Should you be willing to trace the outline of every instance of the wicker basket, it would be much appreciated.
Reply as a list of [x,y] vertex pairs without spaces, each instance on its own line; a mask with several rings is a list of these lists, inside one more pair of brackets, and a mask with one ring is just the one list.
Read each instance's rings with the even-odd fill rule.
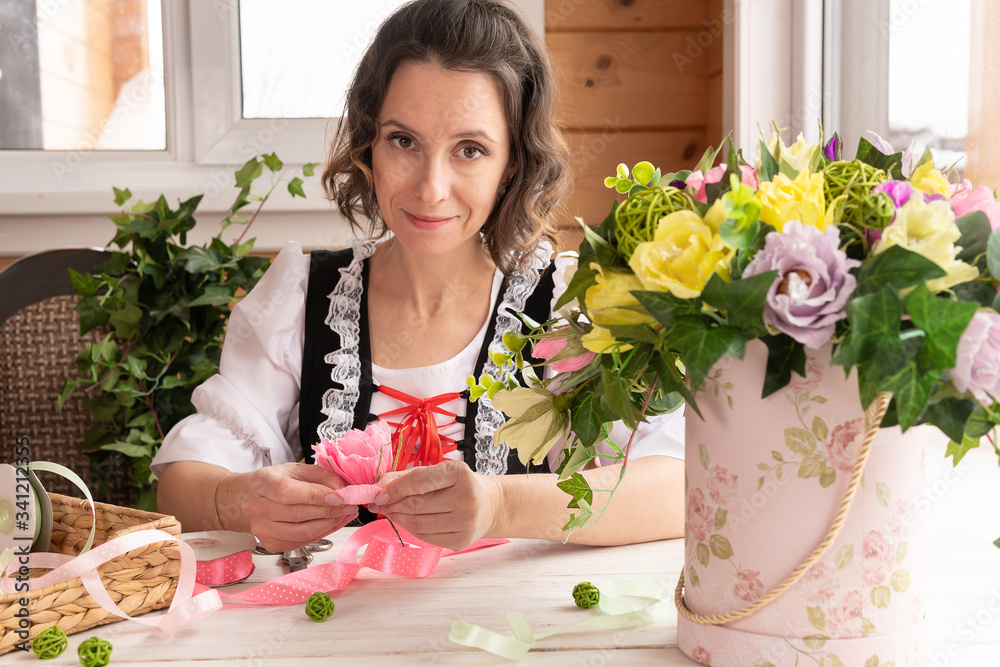
[[[176,542],[158,542],[141,547],[115,558],[99,567],[100,578],[112,600],[126,613],[132,616],[169,606],[176,589],[180,570],[180,551]],[[17,634],[20,619],[14,615],[20,610],[19,598],[27,597],[29,601],[30,635],[31,639],[54,624],[68,634],[121,620],[95,603],[78,578],[25,593],[13,593],[0,596],[0,654],[10,651],[23,639]],[[95,503],[97,524],[94,547],[120,536],[148,529],[157,529],[179,537],[182,530],[175,517],[99,503]],[[53,528],[49,551],[76,556],[88,538],[92,521],[88,501],[49,493],[53,508]],[[31,575],[44,574],[40,571]]]

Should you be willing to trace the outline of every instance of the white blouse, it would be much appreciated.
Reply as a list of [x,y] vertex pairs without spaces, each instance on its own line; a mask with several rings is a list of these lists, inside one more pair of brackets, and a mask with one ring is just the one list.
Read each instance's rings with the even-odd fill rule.
[[[285,246],[253,290],[235,306],[230,317],[223,348],[219,373],[205,381],[191,396],[197,413],[182,420],[168,433],[150,468],[158,476],[166,464],[177,461],[202,461],[236,472],[248,472],[260,467],[301,460],[298,416],[304,334],[305,305],[310,259],[294,241]],[[466,389],[466,378],[472,373],[489,324],[485,321],[474,340],[452,359],[431,366],[409,369],[387,369],[372,365],[373,381],[414,396],[432,396]],[[682,409],[639,425],[629,459],[660,455],[684,458],[684,429]],[[566,289],[565,270],[572,260],[567,256],[557,256],[553,304]],[[376,391],[372,394],[371,413],[378,414],[402,406],[400,402]],[[461,440],[465,426],[448,417],[438,416],[440,434]],[[621,423],[615,423],[610,439],[623,448],[631,432]],[[494,311],[504,275],[497,270],[493,282],[490,313]],[[458,399],[442,405],[443,409],[464,417],[466,400]],[[552,470],[559,462],[559,448],[554,448],[547,459]],[[461,460],[459,451],[447,457]]]

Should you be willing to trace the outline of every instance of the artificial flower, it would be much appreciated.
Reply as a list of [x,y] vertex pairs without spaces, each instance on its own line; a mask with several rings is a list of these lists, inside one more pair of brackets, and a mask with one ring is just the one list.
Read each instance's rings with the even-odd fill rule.
[[962,392],[969,392],[985,407],[993,406],[994,398],[1000,397],[1000,315],[994,311],[980,310],[975,313],[962,335],[957,348],[956,366],[948,372],[956,389]]
[[[702,203],[707,203],[707,185],[720,183],[728,168],[724,163],[714,167],[704,174],[700,171],[695,171],[688,175],[685,184],[694,199]],[[756,172],[753,168],[747,165],[740,165],[740,175],[742,183],[754,189],[758,187]]]
[[789,147],[785,145],[779,133],[773,133],[767,145],[769,151],[779,162],[783,160],[798,173],[812,173],[812,166],[820,148],[818,143],[811,144],[806,141],[801,133],[797,136],[797,141]]
[[581,344],[585,349],[598,354],[610,352],[613,348],[621,352],[629,351],[633,346],[627,343],[622,343],[613,336],[609,329],[599,326],[594,326],[591,331],[585,334],[581,338]]
[[762,208],[760,220],[771,225],[779,232],[783,231],[785,224],[792,220],[799,220],[804,225],[824,229],[829,221],[826,215],[826,204],[824,192],[824,179],[822,173],[809,174],[802,171],[793,181],[783,174],[777,174],[772,181],[761,183],[758,193]]
[[947,179],[940,170],[935,168],[933,162],[929,161],[915,168],[909,179],[910,183],[917,189],[928,194],[935,195],[940,195],[947,197],[950,193],[950,185]]
[[872,190],[873,194],[885,193],[891,199],[897,208],[904,205],[912,195],[914,191],[913,185],[906,181],[888,181],[877,185]]
[[595,282],[586,292],[585,303],[590,320],[595,324],[605,326],[628,325],[651,323],[655,321],[641,306],[631,292],[643,290],[643,285],[635,275],[626,272],[607,270],[595,262],[590,265],[597,271]]
[[595,356],[594,352],[585,350],[581,344],[579,335],[570,326],[555,330],[562,335],[558,337],[548,337],[540,339],[534,344],[532,353],[535,358],[541,359],[548,363],[552,370],[559,373],[566,372],[572,372],[588,366]]
[[497,393],[493,399],[493,406],[505,413],[508,417],[507,422],[494,432],[494,444],[506,443],[512,449],[516,449],[520,461],[526,465],[530,462],[536,464],[540,464],[554,445],[566,434],[569,427],[569,417],[567,409],[561,409],[556,406],[557,395],[546,389],[540,388],[517,388]]
[[768,326],[813,349],[821,348],[833,336],[837,321],[847,318],[846,304],[856,286],[856,278],[850,273],[850,269],[860,266],[860,261],[849,259],[839,247],[839,230],[832,225],[823,232],[814,227],[805,227],[798,221],[790,221],[781,233],[772,232],[767,235],[764,248],[754,258],[746,268],[743,275],[750,276],[777,270],[778,274],[767,293],[763,318]]
[[728,264],[735,251],[725,245],[717,233],[695,212],[688,210],[672,212],[660,220],[652,241],[638,244],[628,264],[647,291],[667,291],[679,298],[689,299],[699,296],[711,276],[717,273],[725,280],[729,280]]
[[335,442],[323,437],[321,444],[313,446],[316,463],[325,469],[337,474],[349,485],[374,484],[380,477],[391,469],[393,462],[391,442],[391,432],[388,424],[382,421],[376,421],[363,431],[352,429]]
[[968,179],[964,179],[961,184],[951,185],[950,202],[955,215],[959,218],[975,211],[982,211],[987,217],[992,228],[996,229],[1000,224],[1000,203],[995,196],[993,190],[986,186],[974,188]]
[[932,292],[938,292],[956,285],[973,280],[979,276],[979,269],[956,258],[961,249],[954,244],[962,235],[955,223],[955,215],[949,203],[945,200],[923,201],[922,197],[910,197],[906,204],[897,209],[895,219],[885,230],[871,253],[876,255],[897,244],[934,262],[947,273],[944,277],[927,281],[927,287]]

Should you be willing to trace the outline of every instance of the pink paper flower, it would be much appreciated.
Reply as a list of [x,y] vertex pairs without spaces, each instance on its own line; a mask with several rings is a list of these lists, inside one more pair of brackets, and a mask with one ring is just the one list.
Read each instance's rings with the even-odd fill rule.
[[826,603],[832,600],[839,587],[838,575],[835,569],[825,562],[820,562],[810,568],[797,584],[797,595],[806,602],[812,604],[819,604]]
[[[533,347],[532,353],[534,357],[547,361],[559,355],[567,346],[570,338],[564,337],[558,338],[544,338],[536,342]],[[552,362],[548,365],[557,373],[572,372],[584,368],[589,365],[596,355],[590,351],[583,351],[582,354]]]
[[858,562],[862,572],[862,580],[866,586],[879,586],[888,579],[894,566],[896,549],[894,543],[881,530],[873,530],[868,532],[863,541],[861,558]]
[[690,491],[688,498],[686,526],[693,539],[697,542],[704,542],[712,531],[714,523],[714,508],[706,501],[704,493],[699,486]]
[[951,184],[950,203],[957,219],[975,211],[981,211],[986,214],[992,228],[996,229],[1000,224],[1000,204],[989,187],[985,186],[974,188],[969,180],[965,178],[960,185]]
[[708,477],[707,488],[711,499],[716,505],[725,506],[735,502],[737,497],[737,476],[724,467],[715,464],[708,472]]
[[962,392],[970,392],[983,406],[990,407],[993,403],[993,397],[1000,397],[1000,315],[991,311],[976,311],[961,337],[957,349],[956,364],[949,374],[956,388]]
[[[686,181],[686,186],[694,191],[692,195],[694,199],[702,203],[707,203],[707,197],[706,186],[720,182],[727,171],[727,164],[720,164],[703,174],[701,171],[695,171],[688,175]],[[740,165],[741,183],[756,190],[759,188],[755,169],[746,165]]]
[[861,590],[852,590],[841,599],[839,604],[835,605],[828,610],[826,615],[827,621],[826,629],[829,636],[834,639],[843,638],[854,638],[861,637],[863,632],[862,615],[862,608],[863,600]]
[[831,464],[837,469],[844,472],[852,472],[863,442],[865,431],[863,417],[835,426],[830,436],[830,440],[827,444],[828,456]]
[[316,463],[325,469],[337,474],[349,485],[375,484],[380,477],[391,469],[393,461],[390,426],[382,421],[378,421],[368,426],[364,431],[353,429],[334,442],[326,438],[319,444],[312,447],[316,455]]
[[733,592],[739,599],[750,603],[760,597],[763,593],[763,584],[759,577],[760,572],[752,570],[741,570],[737,576],[737,580],[733,586]]

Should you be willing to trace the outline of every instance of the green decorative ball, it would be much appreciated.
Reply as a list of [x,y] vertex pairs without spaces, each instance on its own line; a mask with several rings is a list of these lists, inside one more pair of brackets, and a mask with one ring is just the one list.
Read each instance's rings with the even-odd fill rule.
[[59,656],[66,650],[68,642],[67,636],[58,626],[51,626],[42,632],[33,640],[31,648],[38,658],[45,660],[49,659],[53,659]]
[[316,592],[311,595],[306,604],[306,613],[308,617],[317,622],[324,621],[334,613],[335,607],[334,603],[329,595],[324,592]]
[[110,656],[113,648],[110,642],[95,637],[91,637],[80,644],[77,650],[80,661],[83,667],[104,667],[110,663]]
[[598,588],[589,582],[581,582],[574,587],[573,592],[574,603],[579,607],[586,609],[594,607],[599,603],[600,597],[600,592]]

